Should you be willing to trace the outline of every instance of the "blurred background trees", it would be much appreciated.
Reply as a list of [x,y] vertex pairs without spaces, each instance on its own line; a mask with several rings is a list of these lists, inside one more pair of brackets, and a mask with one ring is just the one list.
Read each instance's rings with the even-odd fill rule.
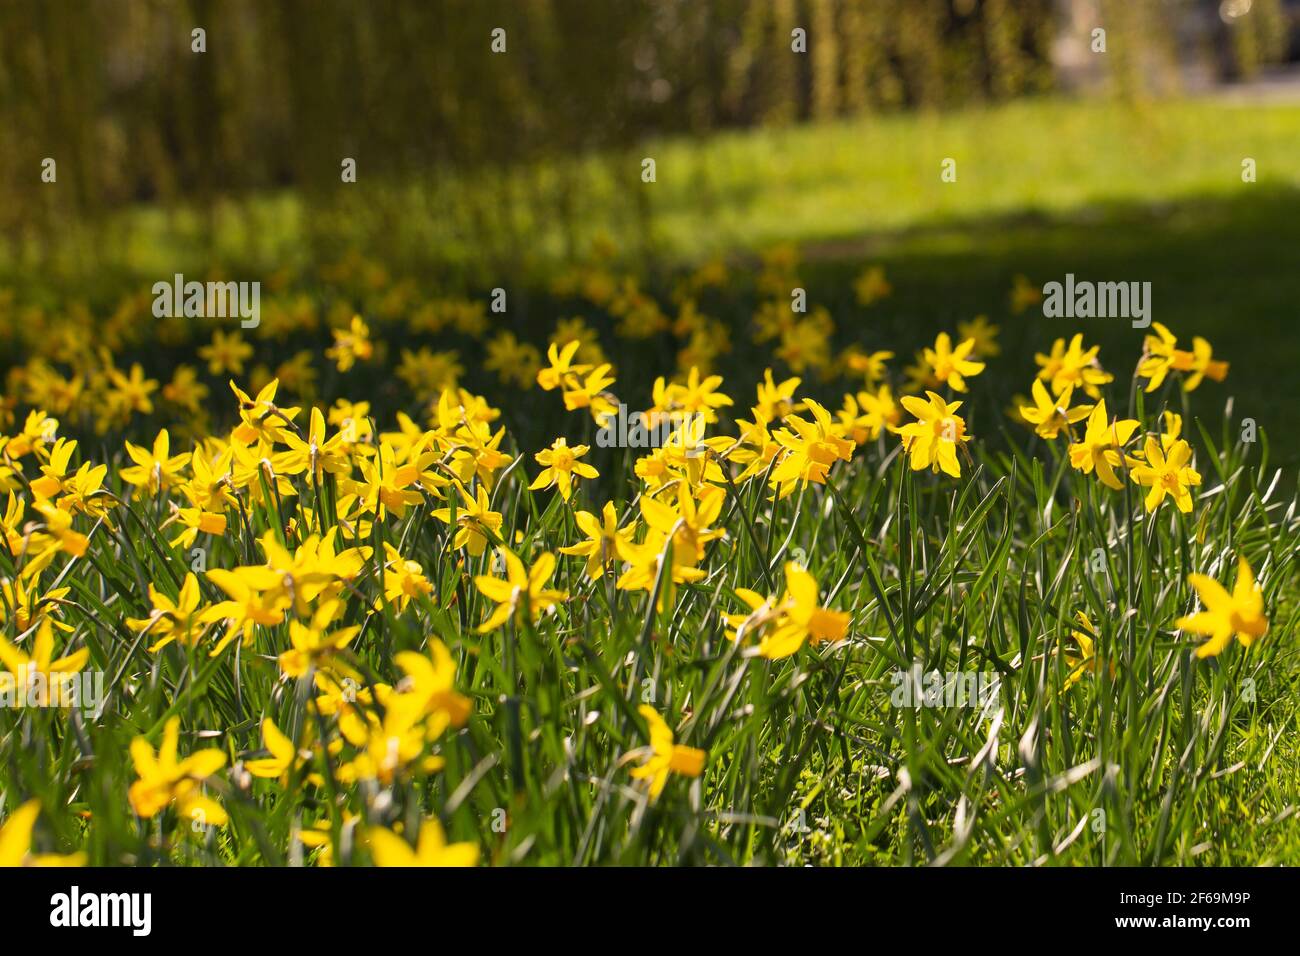
[[[12,258],[38,259],[56,244],[73,242],[79,256],[99,259],[127,240],[97,228],[118,209],[145,206],[163,217],[198,217],[197,234],[215,236],[217,217],[239,215],[252,243],[266,227],[239,199],[293,191],[296,204],[261,214],[301,219],[296,230],[319,251],[360,236],[382,244],[416,214],[448,223],[475,249],[488,234],[501,243],[526,243],[528,223],[513,218],[523,197],[562,223],[578,214],[575,197],[589,184],[593,162],[636,169],[635,147],[646,139],[757,125],[779,126],[877,111],[946,108],[1067,88],[1131,98],[1214,77],[1245,75],[1287,57],[1293,12],[1283,0],[565,0],[375,0],[123,0],[21,0],[0,5],[0,234]],[[385,193],[338,190],[342,158],[354,157],[361,177],[391,184]],[[1107,28],[1108,55],[1090,61],[1085,54],[1092,24]],[[55,158],[60,189],[42,189],[39,175],[43,158]],[[807,56],[791,55],[792,30],[807,30]],[[507,52],[492,53],[490,33],[505,29]],[[206,53],[192,52],[193,29],[205,30]],[[633,198],[627,215],[642,215]]]

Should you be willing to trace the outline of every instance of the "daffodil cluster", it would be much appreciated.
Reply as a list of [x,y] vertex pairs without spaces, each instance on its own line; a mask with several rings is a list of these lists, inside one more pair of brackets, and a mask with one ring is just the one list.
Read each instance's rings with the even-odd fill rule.
[[[118,357],[137,345],[138,302],[109,319],[92,348],[75,313],[41,338],[23,336],[31,357],[10,372],[0,410],[0,663],[9,685],[54,687],[103,662],[101,639],[128,649],[112,692],[159,707],[130,728],[123,806],[171,838],[228,824],[259,801],[289,801],[298,853],[391,865],[475,865],[491,847],[448,837],[467,792],[438,783],[450,766],[471,782],[508,765],[512,807],[525,798],[523,749],[541,737],[565,742],[608,720],[621,755],[615,767],[557,766],[545,792],[608,795],[616,771],[645,811],[679,787],[698,799],[729,758],[713,741],[733,712],[697,714],[692,692],[656,698],[656,679],[684,607],[695,624],[731,639],[683,665],[706,669],[730,656],[795,687],[830,656],[877,651],[863,623],[901,603],[904,555],[880,546],[894,517],[853,516],[865,492],[888,480],[946,503],[973,489],[978,468],[998,469],[986,371],[1002,354],[997,326],[981,315],[939,333],[898,370],[891,350],[846,345],[828,307],[793,308],[789,292],[801,288],[797,249],[769,249],[753,282],[759,299],[745,334],[773,357],[735,388],[718,370],[734,329],[700,311],[730,274],[722,261],[710,261],[678,282],[670,308],[616,267],[607,249],[556,280],[554,292],[606,311],[617,338],[641,344],[671,340],[674,359],[639,393],[607,357],[599,331],[583,317],[560,318],[544,343],[493,326],[481,303],[457,298],[423,301],[373,262],[348,257],[326,275],[375,306],[363,317],[344,298],[323,313],[312,298],[277,290],[256,333],[214,327],[166,384]],[[1136,365],[1141,395],[1120,389],[1082,333],[1054,340],[1011,409],[1029,455],[1055,470],[1047,499],[1067,494],[1115,526],[1157,516],[1182,528],[1204,483],[1180,415],[1162,404],[1174,381],[1187,393],[1229,371],[1202,337],[1187,351],[1157,322]],[[1196,658],[1249,647],[1269,632],[1266,591],[1241,555],[1231,592],[1209,574],[1190,573],[1186,615],[1158,623],[1197,637]],[[525,442],[506,426],[512,415],[465,387],[462,352],[384,339],[397,326],[425,335],[456,335],[483,346],[482,368],[529,402],[564,410],[564,427]],[[1055,653],[1065,693],[1116,666],[1105,622],[1067,605]],[[793,512],[829,529],[852,524],[863,568],[882,572],[864,612],[864,574],[826,573],[811,540],[785,535]],[[589,436],[625,406],[615,389],[638,400],[648,426],[669,423],[660,445],[626,451],[595,446]],[[0,830],[0,862],[81,861],[31,851],[43,804],[20,803]],[[389,367],[406,409],[381,422],[365,389],[321,399],[321,386]],[[642,638],[633,652],[579,680],[577,662],[599,659],[601,631],[632,617]],[[973,619],[988,596],[977,574],[927,566]],[[266,366],[257,345],[313,332],[325,347]],[[853,286],[860,307],[877,309],[894,291],[881,266],[869,265]],[[599,692],[616,695],[619,707],[571,727],[556,713]],[[520,657],[545,662],[552,687],[520,677]],[[1035,289],[1021,276],[1012,291],[1013,312],[1033,305]],[[242,716],[229,726],[209,726],[215,699]],[[164,325],[160,340],[184,342],[187,331]],[[916,531],[923,562],[936,541]],[[743,584],[725,580],[745,555]],[[214,391],[200,377],[229,378]]]

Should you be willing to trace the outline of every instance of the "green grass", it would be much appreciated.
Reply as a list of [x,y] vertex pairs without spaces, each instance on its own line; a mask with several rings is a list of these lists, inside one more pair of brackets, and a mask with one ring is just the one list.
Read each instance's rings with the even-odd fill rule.
[[[603,234],[628,243],[639,258],[644,244],[670,262],[693,261],[712,254],[757,250],[777,242],[828,244],[894,237],[916,229],[957,228],[1010,216],[1102,218],[1110,206],[1162,207],[1188,200],[1247,198],[1258,189],[1287,190],[1300,186],[1300,162],[1292,148],[1300,128],[1300,105],[1227,103],[1209,99],[1165,100],[1135,104],[1042,98],[939,114],[882,114],[842,122],[720,133],[704,139],[650,141],[626,156],[571,155],[509,174],[497,171],[441,172],[398,189],[391,183],[364,181],[330,194],[248,197],[218,205],[210,217],[180,210],[136,208],[110,221],[112,245],[96,249],[69,244],[58,266],[71,268],[71,256],[87,254],[148,274],[211,258],[273,267],[310,258],[313,238],[379,242],[390,261],[470,263],[500,244],[544,272]],[[1258,162],[1258,183],[1241,182],[1241,160],[1249,156]],[[940,182],[940,162],[949,156],[957,161],[957,183]],[[641,159],[656,159],[657,182],[641,183]]]
[[[1007,216],[1069,217],[1084,211],[1100,219],[1108,206],[1159,206],[1199,197],[1249,197],[1252,186],[1241,182],[1241,159],[1252,156],[1258,163],[1258,186],[1282,189],[1300,186],[1300,163],[1291,147],[1300,124],[1300,107],[1287,105],[1231,106],[1208,101],[1164,101],[1138,106],[1045,99],[953,113],[868,117],[851,123],[729,134],[699,144],[684,142],[664,146],[660,180],[650,192],[658,233],[665,247],[690,255],[739,247],[753,249],[779,241],[824,243],[938,227],[959,228]],[[957,160],[957,182],[941,182],[940,162],[947,157]]]

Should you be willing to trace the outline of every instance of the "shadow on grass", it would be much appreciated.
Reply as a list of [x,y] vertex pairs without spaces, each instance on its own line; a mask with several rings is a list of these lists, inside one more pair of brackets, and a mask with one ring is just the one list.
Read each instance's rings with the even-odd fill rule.
[[[1236,396],[1234,418],[1253,417],[1269,434],[1275,453],[1294,465],[1300,446],[1300,250],[1300,190],[1261,187],[1245,198],[1206,197],[1153,207],[1126,204],[1092,207],[1069,217],[1048,217],[1032,212],[962,224],[915,228],[891,235],[839,239],[806,247],[803,273],[814,301],[827,305],[847,339],[874,348],[893,348],[902,357],[938,331],[982,312],[1001,327],[1002,351],[979,382],[984,390],[1006,396],[1028,390],[1036,351],[1047,351],[1053,339],[1083,332],[1087,342],[1100,344],[1103,363],[1122,381],[1129,377],[1146,333],[1122,319],[1048,319],[1037,306],[1012,315],[1008,291],[1016,274],[1024,274],[1037,286],[1073,273],[1078,280],[1152,282],[1152,318],[1167,325],[1188,349],[1193,335],[1205,336],[1232,369],[1225,383],[1206,382],[1193,396],[1193,408],[1217,436],[1221,409],[1228,396]],[[865,262],[883,263],[895,291],[890,298],[865,310],[854,302],[850,283]]]

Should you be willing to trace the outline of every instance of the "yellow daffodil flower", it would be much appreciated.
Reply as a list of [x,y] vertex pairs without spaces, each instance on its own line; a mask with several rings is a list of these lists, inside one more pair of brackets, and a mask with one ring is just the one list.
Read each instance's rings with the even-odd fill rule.
[[44,534],[48,536],[52,546],[75,557],[83,557],[89,545],[89,537],[72,529],[73,519],[71,514],[46,501],[37,501],[34,506],[36,511],[44,518]]
[[967,337],[954,349],[948,332],[941,332],[937,337],[933,348],[925,348],[922,353],[923,358],[930,368],[935,379],[941,384],[946,384],[958,392],[968,391],[964,378],[976,375],[984,370],[986,364],[969,359],[976,346],[976,339]]
[[40,801],[33,799],[19,806],[0,825],[0,869],[24,866],[45,867],[83,867],[86,863],[86,855],[83,851],[69,855],[31,854],[31,836],[40,812]]
[[[384,546],[387,558],[383,575],[385,600],[396,608],[398,613],[404,612],[411,601],[432,593],[433,586],[424,573],[422,566],[417,562],[404,558],[394,545],[385,541]],[[382,602],[376,600],[376,608],[381,607]]]
[[467,842],[448,844],[442,826],[436,819],[429,818],[422,821],[416,849],[412,849],[405,839],[382,827],[371,827],[368,832],[372,858],[377,867],[473,867],[478,863],[479,849],[477,845]]
[[69,687],[72,676],[84,668],[89,658],[89,650],[84,648],[53,660],[54,638],[52,623],[47,619],[41,622],[29,656],[0,635],[0,659],[9,673],[2,680],[16,700],[28,700],[36,706],[64,706],[73,702],[73,690]]
[[1246,648],[1268,631],[1269,623],[1263,611],[1263,591],[1256,582],[1251,567],[1244,557],[1239,557],[1236,581],[1231,593],[1213,579],[1205,575],[1191,574],[1188,579],[1204,606],[1204,610],[1178,619],[1174,626],[1210,638],[1196,649],[1196,657],[1217,656],[1230,644],[1234,636]]
[[978,315],[971,321],[958,321],[957,326],[958,333],[963,340],[973,340],[975,344],[972,355],[982,358],[989,358],[996,357],[1001,353],[1001,349],[996,340],[1000,330],[996,324],[991,323],[985,315]]
[[566,555],[586,557],[585,571],[588,577],[594,580],[603,576],[609,563],[617,559],[619,542],[630,538],[631,528],[620,531],[618,527],[618,517],[613,502],[606,502],[599,519],[590,512],[578,511],[574,513],[575,522],[588,539],[575,545],[558,548],[559,552]]
[[812,423],[795,414],[788,415],[784,421],[790,427],[778,429],[772,435],[787,451],[769,477],[770,484],[776,488],[779,497],[786,497],[800,485],[809,483],[824,484],[831,467],[837,460],[850,461],[855,444],[852,439],[845,437],[826,409],[812,399],[807,399],[806,405],[813,415]]
[[42,476],[31,481],[31,489],[34,494],[42,498],[53,499],[63,492],[70,469],[71,457],[77,446],[77,442],[59,438],[49,453],[49,458],[41,467]]
[[279,655],[280,670],[290,678],[301,678],[313,667],[326,667],[360,632],[360,626],[350,626],[331,631],[329,629],[341,612],[341,604],[337,599],[323,602],[313,615],[309,625],[296,620],[289,621],[289,633],[291,648]]
[[399,652],[393,660],[406,676],[401,686],[402,700],[417,711],[427,722],[428,739],[435,740],[448,728],[464,726],[472,710],[471,700],[455,690],[456,664],[445,644],[435,636],[428,639],[428,656],[414,652]]
[[369,328],[360,316],[353,316],[347,330],[332,329],[334,345],[325,351],[326,356],[334,361],[339,372],[348,372],[358,361],[367,362],[373,355],[374,347],[371,341]]
[[295,767],[300,766],[310,759],[311,753],[307,750],[299,751],[288,737],[279,729],[271,718],[265,717],[261,724],[262,743],[270,753],[270,757],[244,761],[244,768],[255,777],[280,779],[282,786],[287,784],[289,775]]
[[1216,382],[1222,382],[1228,374],[1229,363],[1213,359],[1212,346],[1207,340],[1196,335],[1193,339],[1193,349],[1190,354],[1182,353],[1176,366],[1188,373],[1183,382],[1184,391],[1191,392],[1207,377]]
[[606,418],[617,413],[617,403],[607,390],[615,381],[609,364],[602,364],[583,377],[572,375],[566,377],[563,386],[563,399],[567,411],[577,411],[586,407],[597,426],[603,425]]
[[231,570],[214,568],[207,572],[208,579],[225,591],[229,599],[215,604],[202,613],[199,619],[202,623],[225,622],[227,629],[210,654],[216,657],[235,637],[241,637],[246,647],[251,645],[255,626],[273,627],[283,622],[285,611],[291,603],[291,598],[283,589],[284,578],[271,568],[248,566]]
[[243,375],[245,363],[253,354],[253,347],[246,343],[239,332],[234,332],[228,335],[220,330],[215,330],[210,344],[199,348],[197,352],[198,356],[207,362],[209,374],[217,376],[226,374]]
[[963,419],[955,414],[963,402],[948,403],[935,392],[927,391],[927,402],[913,396],[904,396],[901,400],[907,411],[917,418],[916,422],[890,429],[902,437],[904,448],[908,452],[910,468],[918,471],[930,467],[954,477],[960,477],[961,472],[956,450],[969,440]]
[[1069,426],[1087,417],[1092,410],[1092,406],[1084,405],[1069,408],[1073,393],[1073,385],[1068,385],[1054,400],[1040,379],[1035,379],[1032,384],[1033,405],[1021,407],[1020,412],[1025,421],[1035,426],[1035,431],[1039,436],[1049,440],[1056,439],[1064,427],[1068,432]]
[[247,445],[256,442],[271,444],[283,441],[287,430],[292,430],[292,423],[300,411],[298,407],[283,408],[277,405],[275,401],[279,386],[279,379],[273,379],[262,388],[255,399],[237,387],[232,379],[228,384],[236,397],[241,423],[231,434],[232,439]]
[[141,495],[151,495],[181,483],[181,472],[190,461],[191,453],[182,453],[174,456],[170,455],[170,434],[164,429],[157,434],[151,450],[125,442],[126,451],[136,465],[121,469],[119,475],[125,481],[137,487],[137,493]]
[[600,475],[595,468],[578,460],[587,454],[589,447],[585,445],[568,446],[565,437],[558,437],[549,448],[536,453],[535,460],[544,467],[537,477],[529,486],[530,491],[556,486],[566,502],[571,498],[575,478],[595,479]]
[[781,614],[772,631],[763,638],[759,646],[759,655],[771,659],[779,659],[790,656],[806,643],[836,642],[845,638],[851,618],[849,613],[830,610],[820,605],[818,582],[814,576],[795,562],[788,562],[785,567],[786,593],[779,605]]
[[1123,484],[1114,469],[1122,464],[1121,450],[1140,426],[1139,421],[1127,419],[1109,422],[1104,398],[1091,411],[1082,440],[1069,446],[1068,452],[1071,466],[1085,474],[1095,472],[1099,480],[1108,487],[1117,490],[1122,489]]
[[1181,513],[1190,513],[1194,504],[1190,489],[1201,484],[1201,475],[1190,466],[1192,451],[1187,442],[1181,439],[1175,440],[1166,452],[1155,438],[1148,437],[1144,447],[1145,460],[1131,460],[1130,465],[1130,474],[1134,481],[1151,489],[1144,500],[1147,512],[1154,512],[1167,495],[1172,497]]
[[549,365],[539,370],[536,377],[537,384],[547,392],[562,386],[570,376],[581,376],[590,370],[593,366],[581,364],[573,364],[572,360],[582,344],[580,340],[574,339],[561,346],[554,341],[549,344],[547,355]]
[[555,568],[556,560],[553,554],[545,553],[540,554],[531,568],[526,568],[520,559],[508,548],[502,547],[497,549],[505,564],[506,574],[505,579],[490,575],[478,575],[474,580],[478,590],[498,606],[479,627],[480,633],[487,633],[501,626],[526,607],[531,618],[534,622],[546,611],[568,598],[567,592],[545,588]]
[[183,818],[205,825],[222,826],[228,821],[226,812],[217,801],[203,794],[200,785],[225,765],[227,755],[216,748],[197,751],[182,759],[178,758],[180,717],[172,717],[165,724],[161,745],[156,753],[144,736],[135,737],[130,746],[130,752],[138,779],[131,784],[128,795],[133,810],[139,817],[152,818],[172,804]]
[[1174,368],[1177,357],[1176,338],[1170,330],[1160,322],[1152,322],[1152,328],[1156,334],[1149,334],[1144,337],[1144,357],[1137,370],[1137,376],[1149,379],[1144,391],[1152,392],[1161,385],[1169,372]]
[[[457,511],[455,517],[457,532],[453,540],[453,548],[466,548],[472,557],[480,557],[488,545],[500,542],[500,531],[503,519],[501,513],[491,511],[487,491],[480,483],[472,496],[462,483],[458,482],[456,486],[461,499],[461,506]],[[452,524],[452,513],[450,507],[432,510],[430,516],[447,524]]]
[[149,593],[152,609],[148,617],[140,619],[127,618],[126,623],[135,633],[147,633],[157,640],[148,648],[153,653],[176,640],[190,647],[197,642],[205,629],[202,620],[201,596],[197,576],[188,572],[175,601],[158,591],[154,584],[149,584]]
[[1072,337],[1068,347],[1063,339],[1055,339],[1050,354],[1036,353],[1035,360],[1041,367],[1037,377],[1046,382],[1053,392],[1059,394],[1068,386],[1082,389],[1092,399],[1101,399],[1100,386],[1113,381],[1113,376],[1102,369],[1098,360],[1099,346],[1084,349],[1082,332]]
[[697,748],[676,744],[673,732],[660,715],[650,705],[641,705],[638,709],[648,726],[651,753],[645,757],[641,765],[631,770],[631,777],[646,781],[651,802],[657,801],[665,787],[670,773],[675,773],[690,777],[699,777],[703,771],[707,756],[706,752]]

